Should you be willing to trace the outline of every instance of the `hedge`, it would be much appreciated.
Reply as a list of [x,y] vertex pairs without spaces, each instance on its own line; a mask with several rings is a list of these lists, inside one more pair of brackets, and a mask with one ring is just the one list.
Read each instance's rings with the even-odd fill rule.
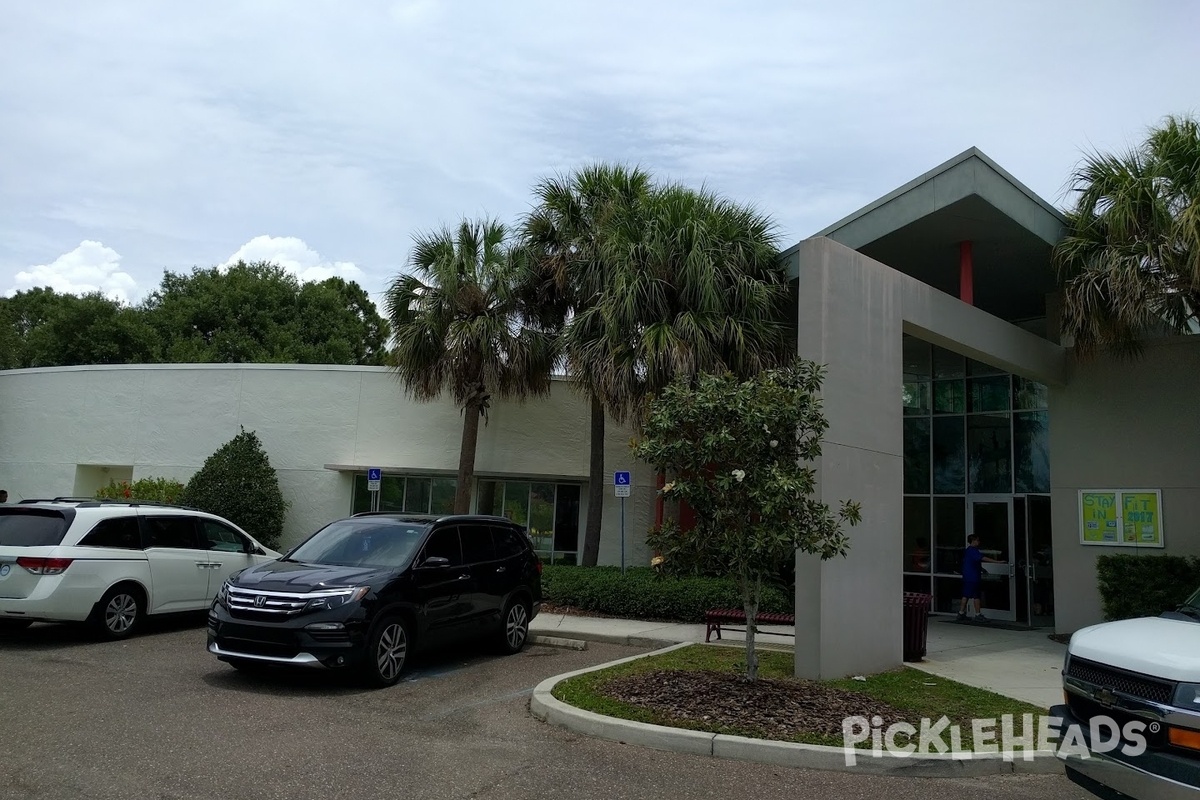
[[[720,607],[743,608],[743,600],[735,580],[727,578],[692,577],[676,578],[661,576],[649,567],[629,568],[623,577],[619,567],[595,567],[548,565],[543,567],[542,584],[545,602],[618,617],[698,623],[703,622],[705,610]],[[780,587],[764,587],[761,611],[791,613],[794,609],[794,597]]]
[[1156,616],[1183,603],[1200,588],[1200,558],[1192,556],[1111,554],[1100,556],[1097,560],[1098,581],[1105,619],[1110,621],[1145,616]]
[[130,482],[110,480],[109,485],[98,490],[95,494],[96,499],[153,501],[171,504],[176,504],[184,488],[183,483],[171,478],[159,478],[149,477]]

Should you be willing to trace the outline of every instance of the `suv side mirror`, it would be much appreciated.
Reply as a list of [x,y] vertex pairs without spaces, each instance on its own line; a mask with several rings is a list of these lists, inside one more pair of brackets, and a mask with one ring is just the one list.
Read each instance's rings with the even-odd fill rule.
[[442,568],[450,566],[450,561],[447,557],[432,556],[427,558],[420,564],[421,568]]

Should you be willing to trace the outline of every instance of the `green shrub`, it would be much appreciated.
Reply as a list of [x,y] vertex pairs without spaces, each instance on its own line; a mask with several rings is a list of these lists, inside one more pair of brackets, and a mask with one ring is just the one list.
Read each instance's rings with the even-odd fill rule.
[[[687,577],[674,578],[660,575],[648,567],[630,568],[623,577],[619,567],[593,567],[548,565],[543,568],[542,583],[545,602],[575,607],[582,610],[626,618],[665,620],[693,623],[703,622],[705,611],[712,608],[743,608],[743,599],[735,581],[729,578]],[[764,587],[761,612],[793,613],[794,599],[788,592],[774,586]]]
[[1098,581],[1105,619],[1110,621],[1144,616],[1156,616],[1165,610],[1172,609],[1186,601],[1200,586],[1200,558],[1182,556],[1113,554],[1100,556],[1097,561]]
[[147,477],[133,481],[110,481],[109,485],[98,490],[95,495],[96,499],[152,501],[173,504],[177,503],[185,485],[175,479]]
[[276,474],[256,434],[242,429],[240,433],[216,451],[189,481],[180,498],[180,503],[226,518],[244,529],[267,547],[275,548],[281,539],[285,514],[288,506],[282,495]]

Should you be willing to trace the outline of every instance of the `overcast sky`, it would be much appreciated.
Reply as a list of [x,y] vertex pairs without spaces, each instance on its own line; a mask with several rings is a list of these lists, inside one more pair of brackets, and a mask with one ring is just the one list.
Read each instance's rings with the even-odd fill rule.
[[1186,0],[1007,0],[1001,3],[923,2],[597,2],[255,2],[123,2],[7,2],[0,11],[0,295],[42,284],[64,291],[100,290],[133,301],[157,285],[162,272],[246,260],[275,260],[309,280],[339,273],[378,293],[405,263],[414,233],[482,214],[514,222],[527,208],[535,180],[599,159],[638,163],[662,177],[710,187],[772,213],[790,245],[973,145],[979,147],[1045,199],[1062,206],[1066,177],[1084,149],[1124,147],[1167,114],[1200,112],[1200,4]]

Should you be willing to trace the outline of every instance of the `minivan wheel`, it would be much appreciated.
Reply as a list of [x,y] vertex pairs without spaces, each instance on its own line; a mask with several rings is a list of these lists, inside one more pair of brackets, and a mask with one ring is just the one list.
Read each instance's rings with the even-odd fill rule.
[[143,601],[137,591],[127,586],[116,586],[109,590],[94,608],[90,619],[93,629],[104,638],[113,640],[127,638],[139,627],[144,615]]
[[524,646],[528,639],[529,625],[530,619],[528,606],[524,600],[519,598],[514,598],[508,603],[502,616],[502,625],[500,633],[500,646],[503,653],[510,654],[518,653]]
[[386,687],[394,685],[399,681],[406,664],[410,646],[410,639],[407,627],[400,617],[388,617],[377,624],[369,641],[368,649],[363,662],[364,677],[371,686]]

